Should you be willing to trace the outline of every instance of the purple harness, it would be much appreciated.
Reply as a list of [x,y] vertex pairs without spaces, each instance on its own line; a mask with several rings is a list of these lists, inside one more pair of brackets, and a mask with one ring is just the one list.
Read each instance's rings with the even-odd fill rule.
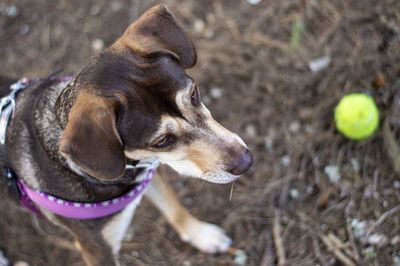
[[[19,198],[21,205],[36,214],[40,214],[38,206],[60,216],[75,219],[95,219],[111,215],[123,209],[134,200],[139,198],[144,192],[150,183],[156,169],[160,164],[158,160],[154,158],[140,161],[135,166],[127,165],[127,169],[138,168],[144,168],[138,175],[134,177],[136,181],[134,187],[127,193],[123,195],[106,201],[96,202],[80,202],[68,201],[43,192],[34,190],[27,185],[23,180],[17,178],[15,174],[9,168],[4,175],[8,180],[9,185],[14,186]],[[15,101],[18,91],[25,89],[32,82],[24,78],[10,86],[11,93],[0,100],[0,143],[4,145],[6,131],[9,121],[15,107]],[[60,81],[70,81],[73,77],[57,78]]]

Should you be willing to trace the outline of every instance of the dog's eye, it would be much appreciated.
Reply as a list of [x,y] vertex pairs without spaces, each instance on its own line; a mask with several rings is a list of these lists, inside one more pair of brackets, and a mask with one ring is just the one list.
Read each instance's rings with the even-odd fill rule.
[[168,134],[169,135],[165,135],[157,139],[153,145],[153,147],[160,149],[160,148],[164,148],[170,146],[176,142],[176,137],[174,135]]
[[192,105],[196,107],[200,106],[201,103],[200,98],[200,94],[197,86],[195,84],[194,87],[192,89],[190,97],[191,103]]

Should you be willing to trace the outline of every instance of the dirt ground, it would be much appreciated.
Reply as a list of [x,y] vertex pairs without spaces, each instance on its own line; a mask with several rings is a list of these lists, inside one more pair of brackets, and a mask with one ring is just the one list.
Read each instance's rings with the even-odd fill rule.
[[[389,118],[393,132],[400,126],[396,104],[400,105],[400,0],[317,1],[311,0],[263,0],[255,5],[244,0],[230,1],[181,1],[167,0],[161,2],[167,4],[193,39],[198,52],[198,65],[189,71],[200,87],[204,101],[222,124],[241,135],[255,155],[254,167],[233,185],[216,185],[185,178],[175,178],[171,181],[183,202],[196,216],[222,226],[234,240],[234,247],[242,250],[248,259],[242,254],[204,255],[181,241],[163,217],[145,200],[140,207],[122,249],[121,260],[125,265],[400,265],[400,180],[393,167],[388,152],[394,144],[386,145],[382,122]],[[18,77],[42,77],[60,69],[67,74],[76,74],[102,46],[109,46],[138,15],[158,1],[106,1],[0,0],[0,73]],[[0,249],[14,262],[23,261],[33,265],[83,265],[79,254],[68,244],[47,235],[65,235],[43,220],[38,221],[24,211],[14,208],[5,198],[0,203]],[[347,140],[336,131],[332,119],[334,107],[343,95],[351,92],[366,92],[374,97],[380,109],[381,126],[372,138],[359,142]],[[328,66],[316,72],[310,71],[309,62],[322,57],[330,60]]]

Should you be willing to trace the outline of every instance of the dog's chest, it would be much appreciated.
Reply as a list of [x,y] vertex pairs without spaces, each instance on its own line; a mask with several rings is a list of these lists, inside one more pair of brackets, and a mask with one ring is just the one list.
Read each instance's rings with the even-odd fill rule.
[[143,194],[141,194],[133,201],[122,211],[118,214],[113,217],[110,221],[106,223],[102,230],[102,235],[105,240],[110,246],[114,254],[118,253],[120,249],[122,241],[125,235],[133,217],[135,211],[141,201]]

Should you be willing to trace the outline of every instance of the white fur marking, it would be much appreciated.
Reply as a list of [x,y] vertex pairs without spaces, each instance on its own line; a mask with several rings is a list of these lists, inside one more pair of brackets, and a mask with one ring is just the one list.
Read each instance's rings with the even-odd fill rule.
[[65,157],[67,164],[72,171],[81,176],[84,176],[85,175],[80,169],[78,165],[76,164],[71,160]]
[[135,210],[139,204],[142,198],[143,192],[138,198],[133,201],[120,213],[114,216],[111,221],[109,221],[102,231],[102,236],[110,246],[112,250],[113,254],[117,254],[120,249],[122,241],[131,222]]

